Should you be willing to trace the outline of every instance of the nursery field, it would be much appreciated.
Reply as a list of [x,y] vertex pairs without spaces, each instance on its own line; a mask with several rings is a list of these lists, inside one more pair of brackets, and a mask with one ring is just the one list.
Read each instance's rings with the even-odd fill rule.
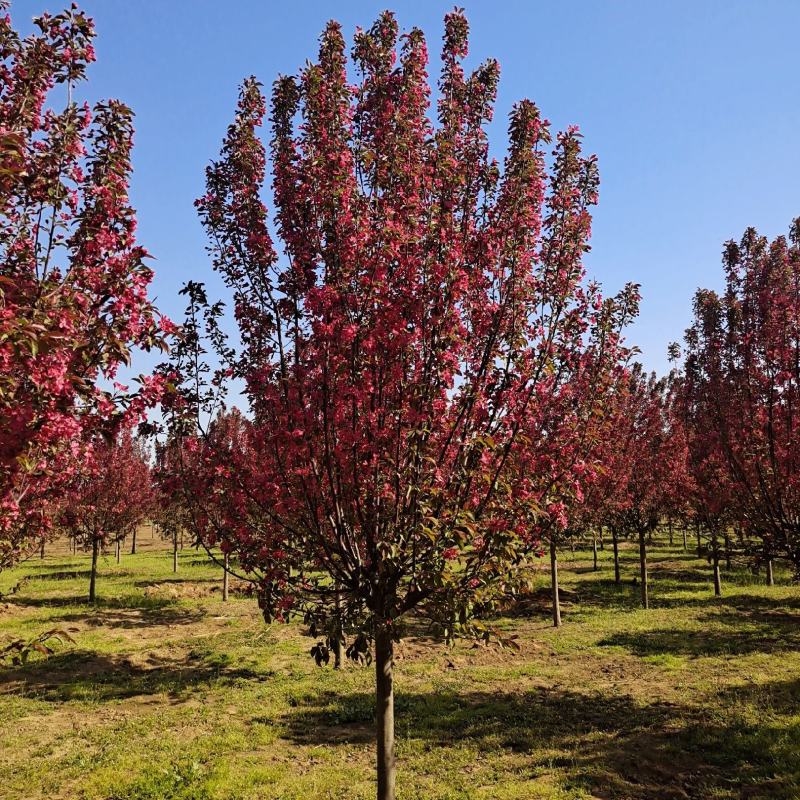
[[[745,571],[724,571],[724,597],[714,599],[708,563],[660,541],[652,548],[652,610],[639,610],[635,549],[623,548],[623,583],[615,586],[608,548],[600,553],[600,571],[592,572],[589,552],[563,554],[564,627],[552,629],[545,591],[534,593],[522,611],[497,623],[519,635],[520,652],[475,647],[464,641],[450,649],[419,634],[403,641],[397,666],[398,797],[432,800],[554,798],[798,798],[800,789],[800,588],[790,585],[788,573],[778,568],[774,588]],[[0,668],[0,796],[4,800],[60,798],[79,800],[302,800],[310,798],[365,800],[374,796],[373,670],[349,664],[341,671],[316,667],[307,653],[313,643],[298,624],[265,626],[254,600],[237,591],[223,604],[219,569],[201,552],[182,550],[177,575],[165,545],[142,534],[137,555],[101,558],[96,607],[85,603],[90,557],[56,550],[0,575],[0,646],[14,638],[29,639],[53,627],[67,630],[72,638],[48,657],[36,653],[25,666]],[[547,587],[548,574],[542,562],[541,587]]]

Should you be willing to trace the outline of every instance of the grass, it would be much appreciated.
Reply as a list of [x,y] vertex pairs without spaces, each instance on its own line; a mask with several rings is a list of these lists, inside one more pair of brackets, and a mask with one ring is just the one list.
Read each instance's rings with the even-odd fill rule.
[[[615,586],[609,550],[601,552],[601,571],[592,572],[589,552],[562,555],[561,584],[576,594],[564,608],[564,628],[551,629],[546,606],[501,623],[520,635],[521,653],[473,648],[465,641],[450,649],[427,640],[408,639],[401,647],[397,667],[399,798],[433,800],[716,798],[800,798],[800,590],[778,569],[776,587],[764,587],[746,572],[724,573],[724,597],[714,599],[709,565],[663,543],[651,552],[653,609],[639,610],[635,551],[623,547],[624,584]],[[373,798],[373,674],[353,665],[339,672],[316,668],[307,653],[312,643],[298,626],[265,626],[253,599],[235,593],[227,604],[221,601],[219,568],[195,551],[183,551],[178,575],[172,573],[171,554],[144,535],[137,555],[101,561],[96,607],[86,604],[89,556],[56,551],[0,575],[0,593],[27,577],[16,593],[0,599],[0,641],[31,637],[51,627],[73,628],[76,642],[20,668],[0,669],[0,796],[6,800],[299,800],[309,798]]]

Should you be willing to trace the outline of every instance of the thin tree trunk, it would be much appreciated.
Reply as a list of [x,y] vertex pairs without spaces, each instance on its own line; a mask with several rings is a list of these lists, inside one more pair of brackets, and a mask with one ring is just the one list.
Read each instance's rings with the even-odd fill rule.
[[44,538],[43,538],[40,545],[40,557],[43,561],[45,557],[45,542]]
[[561,627],[561,616],[559,590],[557,557],[555,539],[551,536],[550,545],[551,579],[552,595],[552,605],[553,621],[554,627]]
[[671,548],[674,544],[673,537],[673,525],[672,518],[668,516],[668,522],[669,544]]
[[614,563],[615,583],[619,584],[621,580],[620,573],[618,538],[616,528],[612,528],[612,539]]
[[117,538],[115,545],[115,551],[116,563],[119,564],[121,563],[121,541]]
[[644,609],[649,609],[648,575],[647,568],[646,540],[645,531],[640,528],[639,535],[640,576],[642,605]]
[[775,586],[774,578],[773,565],[773,561],[771,557],[766,559],[766,577],[768,586]]
[[598,556],[597,539],[593,534],[592,544],[593,556],[593,571],[598,571]]
[[714,593],[717,597],[721,596],[721,580],[719,562],[719,551],[717,534],[714,532],[712,535],[712,555],[713,571]]
[[732,565],[731,544],[729,535],[726,532],[724,539],[725,543],[725,547],[726,569],[730,572]]
[[177,531],[173,535],[173,572],[177,574],[178,568],[178,536]]
[[334,642],[334,669],[340,669],[344,661],[345,653],[343,629],[341,615],[341,602],[340,587],[337,582],[336,589],[335,598],[336,621],[335,619],[336,633],[336,638]]
[[686,552],[687,550],[687,530],[685,524],[684,524],[682,528],[682,537],[683,551]]
[[222,600],[227,602],[229,595],[229,575],[228,571],[229,561],[229,555],[227,552],[224,555],[223,578]]
[[137,531],[136,527],[134,527],[132,533],[132,538],[131,555],[135,555],[136,553],[136,543]]
[[383,625],[378,625],[375,640],[377,726],[377,800],[394,800],[396,771],[394,748],[394,705],[393,682],[393,643],[390,631]]
[[90,577],[89,598],[89,603],[94,603],[96,600],[96,580],[98,556],[98,540],[93,537],[92,548],[92,556]]
[[599,547],[601,551],[604,551],[604,534],[603,525],[599,526]]

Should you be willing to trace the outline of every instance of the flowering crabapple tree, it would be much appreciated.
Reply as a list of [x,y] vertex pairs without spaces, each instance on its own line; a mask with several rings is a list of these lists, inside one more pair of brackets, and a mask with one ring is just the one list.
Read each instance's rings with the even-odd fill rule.
[[181,476],[192,467],[185,455],[185,439],[171,436],[166,442],[155,441],[155,461],[153,471],[153,484],[156,497],[154,505],[153,520],[161,537],[172,544],[173,572],[177,573],[179,564],[178,555],[179,545],[184,533],[193,529],[190,516],[191,510],[186,498],[185,484]]
[[679,428],[673,424],[670,412],[671,378],[657,379],[654,373],[648,376],[637,363],[630,373],[629,379],[618,395],[613,411],[618,428],[613,439],[618,452],[612,452],[606,479],[607,495],[605,506],[605,519],[612,532],[615,564],[615,579],[619,583],[618,538],[620,534],[635,534],[638,539],[640,570],[639,581],[643,608],[649,608],[649,585],[647,563],[647,539],[671,508],[674,497],[683,491],[688,457],[685,438]]
[[[595,158],[582,156],[580,135],[573,127],[551,142],[550,126],[531,101],[521,101],[510,114],[508,153],[502,165],[490,157],[487,135],[500,70],[492,60],[465,74],[468,24],[458,9],[446,16],[436,120],[431,119],[426,42],[418,28],[400,37],[394,15],[384,12],[370,29],[357,31],[351,57],[359,80],[350,84],[344,37],[334,21],[322,33],[318,61],[274,84],[269,120],[277,249],[261,197],[266,171],[266,152],[257,134],[267,108],[256,79],[246,79],[219,158],[207,170],[207,192],[196,204],[209,237],[212,263],[231,289],[241,345],[235,356],[222,338],[221,305],[209,303],[201,286],[190,284],[187,323],[168,370],[175,389],[169,408],[175,429],[194,417],[199,469],[185,477],[202,488],[190,491],[202,540],[220,542],[254,579],[266,620],[300,615],[333,643],[346,634],[350,658],[376,661],[378,798],[385,800],[395,795],[393,653],[409,613],[427,619],[447,637],[472,625],[473,611],[507,590],[527,555],[539,549],[538,528],[546,518],[565,524],[563,499],[585,480],[579,437],[584,401],[598,347],[615,348],[628,313],[607,313],[597,286],[585,281],[583,266],[598,183]],[[218,446],[206,422],[217,415],[228,377],[240,379],[247,412],[239,417],[238,446]],[[219,363],[202,368],[202,351],[215,349]],[[318,661],[328,661],[328,641],[313,648]],[[224,504],[202,502],[224,496]]]
[[80,462],[80,443],[89,440],[127,405],[134,416],[155,398],[158,382],[146,381],[135,400],[124,388],[106,392],[97,382],[110,386],[120,365],[128,363],[133,347],[149,348],[162,345],[167,321],[160,322],[146,292],[153,273],[145,264],[146,252],[135,241],[136,218],[127,196],[133,131],[131,110],[115,99],[93,108],[72,101],[72,86],[85,77],[87,65],[94,60],[92,21],[75,7],[56,16],[45,14],[35,20],[36,33],[24,39],[13,29],[6,0],[0,0],[0,569],[13,563],[39,541],[50,521],[46,512]]
[[91,548],[92,557],[88,600],[93,604],[96,600],[96,582],[98,555],[111,543],[119,545],[123,539],[152,514],[156,497],[151,480],[150,456],[145,439],[134,436],[130,428],[124,427],[111,442],[102,439],[92,442],[88,452],[90,457],[73,479],[61,502],[60,522],[84,547]]
[[694,298],[695,321],[686,334],[685,378],[699,426],[719,432],[706,446],[713,455],[724,497],[730,498],[730,516],[745,536],[761,539],[763,556],[768,563],[776,556],[786,557],[800,573],[800,331],[800,219],[794,220],[788,237],[781,236],[770,242],[750,227],[739,242],[729,241],[723,251],[726,285],[724,294],[701,289]]

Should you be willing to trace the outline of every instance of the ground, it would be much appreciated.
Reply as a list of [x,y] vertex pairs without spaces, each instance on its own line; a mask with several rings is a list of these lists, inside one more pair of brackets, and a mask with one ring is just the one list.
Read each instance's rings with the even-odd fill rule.
[[[422,637],[406,640],[397,663],[398,797],[407,800],[514,799],[799,798],[800,792],[800,590],[781,569],[774,588],[742,569],[724,573],[724,597],[715,600],[707,563],[661,541],[652,551],[652,610],[639,610],[635,550],[623,548],[623,585],[614,586],[609,549],[601,552],[600,571],[593,573],[587,552],[562,554],[562,581],[569,593],[562,630],[550,628],[546,605],[527,604],[525,613],[498,623],[520,636],[521,652],[473,647],[467,641],[450,648]],[[373,671],[352,665],[341,671],[316,667],[307,653],[313,643],[299,626],[265,625],[253,599],[236,593],[227,604],[221,601],[219,568],[202,553],[183,549],[178,574],[172,574],[171,553],[142,533],[139,554],[101,560],[97,607],[87,605],[89,555],[70,555],[64,546],[0,575],[0,644],[15,637],[30,638],[53,627],[67,629],[74,640],[23,667],[0,669],[0,797],[4,800],[301,800],[323,798],[357,800],[373,798]],[[543,562],[540,584],[548,584]]]

